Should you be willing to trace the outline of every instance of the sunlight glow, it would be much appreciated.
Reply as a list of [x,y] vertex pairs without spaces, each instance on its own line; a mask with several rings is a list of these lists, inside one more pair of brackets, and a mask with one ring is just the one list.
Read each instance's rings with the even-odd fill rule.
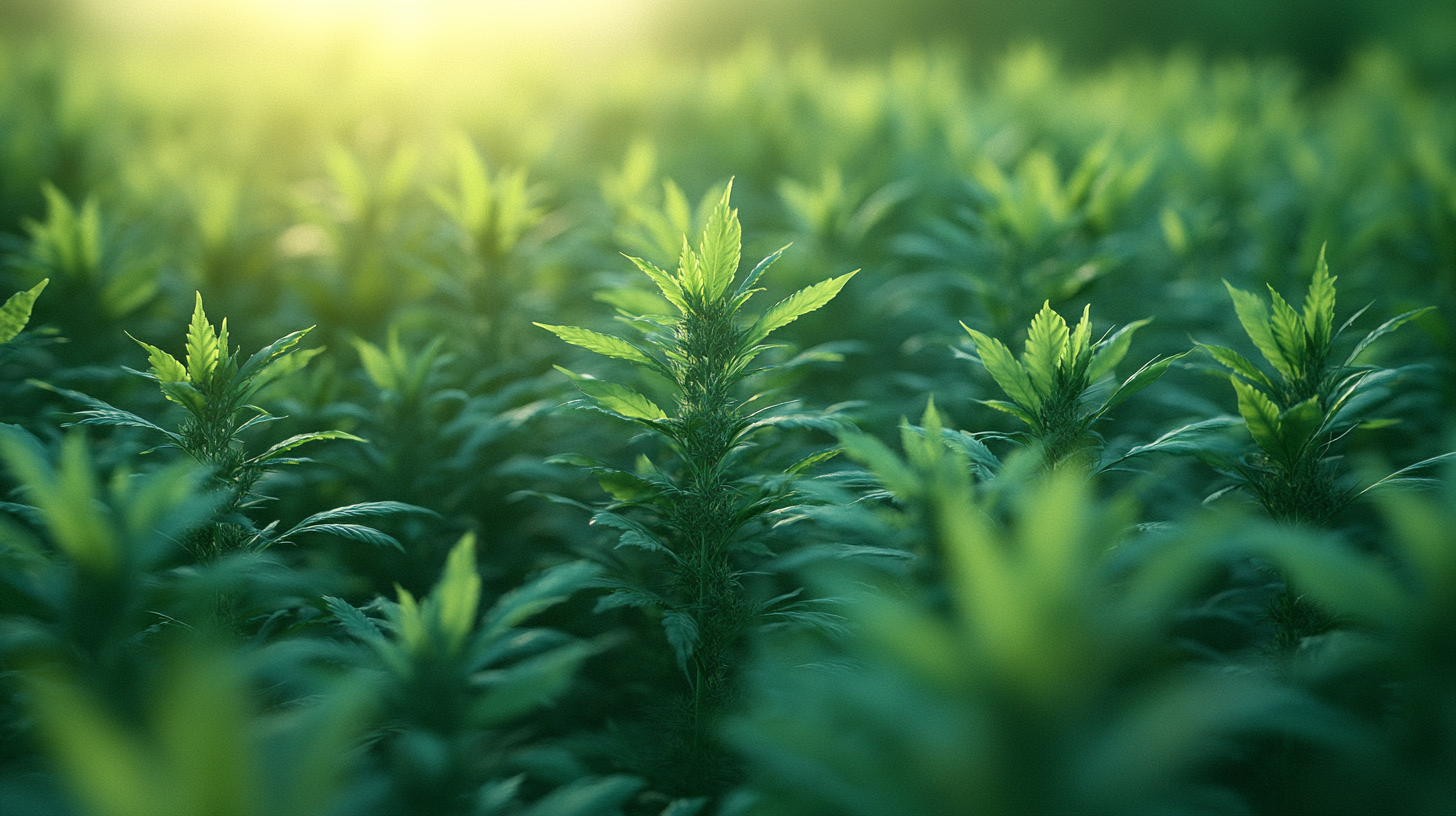
[[91,0],[84,10],[94,27],[115,34],[185,34],[197,32],[271,38],[326,40],[342,36],[398,49],[430,47],[445,43],[471,42],[492,46],[523,41],[580,44],[634,32],[658,0],[344,0],[135,0],[125,3]]

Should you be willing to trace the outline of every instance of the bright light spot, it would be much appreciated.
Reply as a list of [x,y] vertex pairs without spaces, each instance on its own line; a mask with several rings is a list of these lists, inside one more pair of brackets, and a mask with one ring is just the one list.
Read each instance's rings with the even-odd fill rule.
[[106,0],[89,0],[86,13],[100,28],[148,34],[222,29],[245,37],[271,28],[275,35],[322,39],[337,35],[361,36],[396,46],[472,41],[486,46],[526,38],[561,43],[616,37],[636,30],[658,0],[362,0],[131,0],[123,4]]

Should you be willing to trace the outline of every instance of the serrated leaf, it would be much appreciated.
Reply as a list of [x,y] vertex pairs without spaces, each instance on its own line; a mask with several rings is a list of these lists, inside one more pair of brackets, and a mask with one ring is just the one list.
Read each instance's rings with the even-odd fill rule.
[[837,431],[846,425],[846,421],[835,417],[809,413],[794,413],[767,417],[753,422],[746,426],[744,430],[745,434],[759,428],[770,427],[823,430],[832,433]]
[[1136,330],[1149,323],[1152,319],[1142,319],[1124,326],[1104,341],[1098,343],[1086,375],[1088,383],[1093,383],[1105,376],[1113,373],[1116,367],[1125,357],[1129,350],[1133,334]]
[[700,259],[690,246],[686,235],[684,234],[680,251],[677,278],[685,294],[702,299],[704,286],[702,264]]
[[194,313],[187,333],[186,344],[187,368],[190,381],[195,384],[207,383],[218,365],[220,353],[217,333],[208,320],[203,307],[201,295],[197,292]]
[[485,640],[492,640],[526,619],[568,599],[574,593],[585,587],[601,573],[602,567],[585,561],[573,561],[550,568],[527,583],[508,592],[499,599],[486,614],[479,637]]
[[1435,307],[1425,307],[1425,308],[1409,311],[1388,320],[1361,340],[1347,358],[1344,365],[1351,366],[1364,351],[1379,338],[1396,330],[1405,323],[1434,308]]
[[1158,380],[1172,363],[1191,352],[1184,352],[1177,355],[1147,363],[1124,382],[1107,401],[1098,414],[1104,413]]
[[161,384],[160,388],[165,398],[188,409],[194,415],[201,416],[206,411],[206,397],[189,382],[168,382]]
[[397,501],[377,501],[351,504],[313,514],[299,524],[310,524],[318,522],[396,514],[419,514],[437,516],[438,514],[428,508]]
[[1230,377],[1237,394],[1239,411],[1256,444],[1267,453],[1281,462],[1285,461],[1284,447],[1281,440],[1279,424],[1279,412],[1277,406],[1259,390],[1236,377]]
[[691,674],[688,670],[688,662],[695,650],[699,636],[698,624],[691,616],[678,610],[668,610],[663,613],[662,623],[667,639],[674,651],[680,669],[691,678]]
[[770,308],[749,330],[743,341],[744,348],[756,345],[774,331],[792,322],[802,316],[818,309],[830,302],[858,270],[845,275],[820,282],[799,291]]
[[265,464],[273,460],[280,455],[310,442],[341,439],[364,443],[368,440],[347,432],[335,430],[301,434],[290,437],[272,446],[261,454],[253,458],[253,462]]
[[595,514],[591,520],[592,524],[613,528],[621,532],[617,547],[627,546],[665,554],[677,561],[678,557],[658,536],[641,524],[618,514],[603,511]]
[[765,271],[776,261],[781,257],[791,244],[788,244],[762,259],[744,279],[735,291],[735,298],[744,296],[752,289]]
[[308,533],[325,533],[382,547],[391,547],[403,552],[405,548],[397,539],[376,529],[362,525],[337,523],[325,523],[305,526],[301,525],[289,531],[285,536],[278,539],[274,543],[293,536]]
[[968,432],[947,429],[942,432],[942,437],[951,447],[964,453],[971,462],[989,477],[999,471],[1002,465],[1000,461],[984,443]]
[[1283,412],[1278,419],[1281,438],[1291,462],[1298,458],[1306,445],[1317,433],[1323,425],[1324,415],[1319,406],[1319,398],[1314,395]]
[[132,337],[132,339],[144,348],[148,353],[148,359],[150,372],[161,384],[180,382],[186,382],[188,378],[187,368],[173,356],[159,348]]
[[48,277],[28,290],[15,293],[0,308],[0,344],[7,343],[20,333],[28,323],[36,299],[50,281]]
[[1266,375],[1255,365],[1245,357],[1237,352],[1226,347],[1200,343],[1195,344],[1209,353],[1216,361],[1252,382],[1271,389],[1273,387]]
[[702,267],[705,300],[716,301],[726,292],[736,273],[740,262],[741,244],[741,229],[736,210],[731,209],[729,202],[733,183],[729,180],[721,199],[708,218],[700,242],[698,254]]
[[[247,400],[263,388],[275,381],[287,377],[303,368],[316,356],[324,352],[326,347],[318,347],[287,354],[280,354],[255,374],[239,392],[239,400]],[[238,383],[246,382],[234,374],[231,382]]]
[[1269,325],[1274,338],[1289,369],[1297,373],[1304,369],[1307,356],[1305,344],[1306,340],[1305,328],[1301,319],[1292,307],[1272,287],[1269,287],[1272,300],[1272,314]]
[[652,593],[637,588],[617,588],[610,593],[599,598],[593,610],[596,614],[613,609],[626,607],[630,608],[653,607],[662,605],[663,599]]
[[1286,363],[1271,328],[1268,307],[1255,295],[1236,288],[1224,280],[1226,287],[1234,304],[1237,315],[1246,332],[1255,346],[1270,364],[1284,377],[1291,380],[1295,379],[1295,374]]
[[1303,305],[1303,319],[1306,332],[1315,348],[1324,348],[1328,346],[1332,338],[1336,300],[1335,277],[1330,276],[1326,258],[1326,246],[1322,245],[1314,274]]
[[616,337],[577,327],[567,326],[556,326],[538,323],[533,324],[552,332],[566,342],[605,356],[625,360],[654,368],[658,365],[650,356],[627,341]]
[[[1446,559],[1446,546],[1443,538],[1445,532],[1441,525],[1431,524],[1423,530],[1420,516],[1429,516],[1435,508],[1428,505],[1413,504],[1405,497],[1390,496],[1384,500],[1386,516],[1402,531],[1400,537],[1406,540],[1406,544],[1419,546],[1420,552],[1414,553],[1422,562],[1423,571],[1442,569],[1441,563]],[[1408,477],[1406,474],[1428,469],[1436,465],[1456,460],[1456,452],[1448,452],[1407,466],[1384,477],[1361,490],[1361,494],[1386,485],[1403,484],[1425,484],[1433,486],[1440,485],[1443,480]],[[1398,515],[1396,504],[1406,512],[1405,516]]]
[[833,458],[842,452],[842,448],[832,448],[827,450],[817,452],[803,458],[786,469],[785,473],[789,475],[800,475],[821,463]]
[[976,349],[984,366],[1001,389],[1020,406],[1031,411],[1040,410],[1041,397],[1033,386],[1027,371],[1003,343],[960,323],[976,343]]
[[654,282],[667,300],[685,314],[689,308],[684,300],[682,288],[674,278],[666,272],[647,261],[633,256],[625,256]]
[[845,616],[835,613],[806,609],[793,609],[768,613],[763,616],[768,625],[775,625],[817,630],[828,634],[843,635],[850,632]]
[[1016,417],[1034,428],[1039,428],[1040,426],[1037,416],[1028,411],[1024,408],[1014,403],[1000,400],[977,400],[980,404]]
[[1049,397],[1056,388],[1058,369],[1070,338],[1068,326],[1063,318],[1051,308],[1048,300],[1033,319],[1029,329],[1022,361],[1032,385],[1043,398]]
[[340,598],[325,595],[322,599],[348,633],[361,640],[378,646],[384,644],[384,636],[378,622],[368,617],[360,610]]
[[81,418],[74,424],[83,425],[137,427],[162,433],[176,441],[180,441],[176,435],[133,413],[107,406],[88,409],[77,413]]
[[257,375],[268,365],[281,356],[288,353],[314,327],[310,327],[303,330],[292,332],[277,340],[250,356],[232,379],[235,386],[242,384]]
[[666,415],[659,406],[643,395],[629,388],[585,375],[580,375],[560,366],[555,366],[556,369],[572,379],[578,389],[603,408],[629,419],[635,419],[649,422],[666,418]]
[[1084,356],[1090,356],[1091,351],[1090,344],[1090,304],[1084,306],[1084,311],[1076,327],[1071,333],[1066,352],[1063,356],[1061,363],[1062,367],[1070,372],[1074,372],[1082,366]]
[[50,384],[32,380],[30,383],[81,403],[87,406],[87,411],[76,412],[83,418],[76,424],[91,425],[106,425],[138,427],[158,432],[180,445],[181,438],[177,435],[135,414],[123,410],[83,393],[50,385]]

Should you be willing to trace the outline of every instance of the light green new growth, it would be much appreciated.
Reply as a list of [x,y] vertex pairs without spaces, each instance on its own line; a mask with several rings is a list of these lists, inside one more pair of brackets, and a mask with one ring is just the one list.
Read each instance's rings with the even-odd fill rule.
[[[598,608],[633,606],[660,610],[663,633],[690,685],[690,712],[681,737],[668,737],[679,757],[676,770],[701,789],[711,788],[723,773],[724,758],[709,736],[721,709],[734,692],[736,669],[729,655],[759,613],[743,587],[737,534],[745,525],[789,501],[788,496],[750,490],[730,472],[731,456],[757,431],[791,419],[785,416],[756,414],[745,409],[736,385],[758,371],[752,364],[769,347],[763,342],[775,331],[830,302],[855,272],[801,289],[755,317],[744,312],[759,279],[784,250],[769,255],[740,280],[741,226],[730,202],[731,182],[709,214],[695,248],[684,236],[676,271],[669,273],[646,260],[627,256],[655,285],[662,298],[642,293],[635,301],[668,313],[629,313],[618,298],[621,319],[640,333],[636,342],[576,327],[538,324],[569,343],[612,358],[625,360],[670,380],[676,404],[665,408],[632,388],[560,368],[584,395],[583,405],[649,429],[678,454],[679,466],[670,473],[647,461],[633,474],[577,456],[567,460],[590,467],[617,502],[593,518],[594,523],[620,532],[618,547],[636,547],[670,559],[663,585],[639,586],[630,578],[612,580],[613,591]],[[824,418],[797,415],[792,422],[824,425]],[[796,614],[789,604],[770,613],[790,617]],[[648,518],[644,522],[628,516],[629,509]]]
[[1241,418],[1262,454],[1261,460],[1235,472],[1275,517],[1324,524],[1353,497],[1336,486],[1333,464],[1324,460],[1330,443],[1341,431],[1360,423],[1349,411],[1356,396],[1392,373],[1357,365],[1358,357],[1376,340],[1428,310],[1419,308],[1392,318],[1367,335],[1342,360],[1333,353],[1334,344],[1364,309],[1335,329],[1336,288],[1322,249],[1301,311],[1297,311],[1270,286],[1271,303],[1225,282],[1242,327],[1275,374],[1271,375],[1237,351],[1220,345],[1198,344],[1230,372]]
[[272,527],[256,530],[241,512],[266,499],[254,492],[260,478],[281,467],[308,461],[291,453],[310,442],[337,439],[366,441],[350,433],[335,430],[317,431],[292,436],[252,455],[240,436],[247,430],[279,418],[250,403],[264,386],[301,369],[320,349],[299,352],[296,347],[308,329],[286,335],[240,362],[240,351],[231,348],[226,318],[218,327],[210,324],[199,293],[185,339],[185,363],[159,347],[137,340],[148,353],[149,370],[140,374],[158,383],[166,399],[183,407],[188,414],[176,431],[168,429],[138,415],[77,392],[54,389],[87,405],[78,424],[139,427],[159,434],[201,464],[211,468],[215,481],[229,494],[217,521],[193,532],[187,545],[198,557],[210,557],[234,549],[262,549],[308,532],[324,532],[355,540],[403,549],[396,539],[369,526],[353,523],[356,518],[403,512],[420,512],[420,508],[392,501],[360,503],[317,513],[279,534]]
[[8,343],[22,331],[28,323],[34,303],[49,282],[48,278],[41,281],[29,290],[15,293],[0,308],[0,344]]
[[1001,341],[961,324],[975,342],[981,361],[994,380],[1012,401],[984,400],[984,404],[1015,416],[1031,427],[1030,436],[1042,446],[1046,463],[1052,467],[1076,457],[1087,467],[1093,467],[1100,440],[1091,427],[1114,407],[1160,378],[1180,355],[1149,361],[1094,407],[1085,404],[1088,392],[1101,380],[1112,373],[1128,352],[1133,333],[1150,320],[1139,320],[1092,342],[1089,305],[1074,330],[1046,302],[1031,324],[1023,353],[1019,361]]

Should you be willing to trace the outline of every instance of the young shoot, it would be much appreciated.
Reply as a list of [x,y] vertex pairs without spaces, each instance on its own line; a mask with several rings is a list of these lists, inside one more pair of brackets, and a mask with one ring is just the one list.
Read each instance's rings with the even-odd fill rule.
[[745,541],[740,531],[769,512],[793,504],[793,492],[733,466],[754,435],[772,426],[832,428],[834,422],[822,415],[786,412],[782,407],[751,409],[739,383],[764,368],[754,366],[773,332],[830,302],[855,272],[809,286],[756,315],[745,309],[763,273],[784,251],[774,252],[740,279],[741,227],[730,202],[730,183],[709,216],[696,248],[684,239],[677,271],[671,274],[640,258],[629,258],[657,286],[662,298],[651,298],[658,313],[621,315],[638,337],[633,341],[572,326],[542,326],[567,342],[664,377],[672,385],[673,403],[665,408],[631,387],[563,369],[585,396],[581,404],[637,426],[665,444],[675,462],[643,462],[636,472],[621,471],[579,455],[565,460],[590,468],[616,501],[594,515],[592,523],[621,532],[618,547],[635,547],[664,562],[659,579],[641,580],[626,574],[606,581],[615,590],[597,608],[642,607],[657,615],[688,686],[680,732],[668,737],[668,767],[683,776],[679,784],[701,791],[720,787],[729,764],[710,736],[718,716],[734,695],[741,637],[756,619],[768,614],[793,615],[799,602],[761,604],[750,598],[741,577],[758,569],[771,555],[760,541]]
[[1390,319],[1365,336],[1343,357],[1335,353],[1335,344],[1368,306],[1335,328],[1336,288],[1322,250],[1300,313],[1270,287],[1272,307],[1256,295],[1226,284],[1239,320],[1254,345],[1274,371],[1273,375],[1236,351],[1218,345],[1198,344],[1229,372],[1241,416],[1259,452],[1220,469],[1255,495],[1274,518],[1324,526],[1357,495],[1352,489],[1338,487],[1336,462],[1327,455],[1333,442],[1363,422],[1357,415],[1377,397],[1376,389],[1398,376],[1400,371],[1356,364],[1360,355],[1379,339],[1427,310],[1416,309]]
[[370,527],[352,523],[358,517],[420,510],[398,502],[374,502],[352,505],[316,514],[282,533],[275,533],[272,524],[257,530],[243,512],[268,499],[254,491],[262,477],[282,467],[310,461],[292,454],[296,449],[311,442],[334,439],[365,440],[337,429],[293,435],[259,452],[252,451],[242,438],[246,431],[280,418],[251,403],[264,386],[299,370],[322,349],[299,351],[296,346],[309,329],[289,333],[244,360],[230,344],[226,318],[216,327],[207,319],[199,292],[185,342],[185,363],[158,347],[137,340],[148,353],[149,371],[135,373],[157,382],[165,398],[186,410],[182,423],[171,430],[138,415],[75,391],[61,391],[86,405],[77,424],[140,427],[166,438],[165,447],[176,447],[212,471],[214,481],[228,496],[215,522],[191,534],[186,546],[199,558],[210,558],[237,549],[261,549],[308,531],[327,532],[357,540],[400,548],[399,541]]
[[1020,442],[1039,445],[1049,469],[1070,463],[1089,471],[1097,468],[1103,441],[1093,428],[1111,409],[1160,378],[1180,355],[1150,360],[1099,400],[1099,384],[1112,373],[1128,352],[1134,332],[1150,320],[1139,320],[1093,341],[1089,305],[1074,329],[1047,302],[1032,321],[1020,360],[999,340],[961,324],[974,340],[980,361],[1011,401],[983,400],[983,404],[1010,414],[1029,426],[1029,430],[1012,436]]

